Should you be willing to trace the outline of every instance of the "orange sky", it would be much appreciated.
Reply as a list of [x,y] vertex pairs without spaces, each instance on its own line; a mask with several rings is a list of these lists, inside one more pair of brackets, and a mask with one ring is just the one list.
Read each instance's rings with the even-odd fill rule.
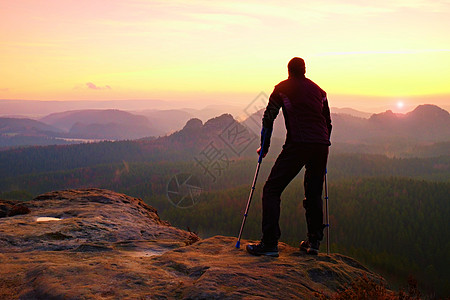
[[203,101],[205,105],[216,102],[245,105],[261,92],[270,93],[274,85],[286,77],[286,63],[295,55],[306,59],[308,76],[328,92],[331,106],[365,108],[394,105],[401,101],[405,106],[419,104],[427,97],[442,106],[450,105],[450,0],[393,0],[365,1],[349,0],[297,1],[264,1],[248,0],[212,1],[76,0],[5,0],[0,2],[0,99],[75,100],[148,99],[176,100],[186,104]]

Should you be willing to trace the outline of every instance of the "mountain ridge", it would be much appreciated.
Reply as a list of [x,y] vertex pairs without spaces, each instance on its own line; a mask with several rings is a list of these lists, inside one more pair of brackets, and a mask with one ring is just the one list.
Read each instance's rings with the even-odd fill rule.
[[[417,106],[414,110],[405,114],[395,113],[390,110],[382,113],[372,114],[368,119],[345,114],[341,114],[331,113],[333,128],[331,140],[338,143],[353,143],[376,144],[385,141],[395,142],[395,138],[400,142],[405,140],[419,142],[446,142],[450,140],[450,114],[445,110],[435,105],[429,104]],[[283,115],[281,111],[274,123],[274,132],[273,136],[284,137],[286,133]],[[261,120],[264,108],[247,119],[243,123],[254,131],[262,125],[256,124],[255,120]]]
[[[50,131],[29,129],[20,131],[10,130],[11,126],[7,124],[0,127],[0,147],[20,145],[62,144],[110,140],[138,139],[151,141],[161,147],[177,140],[186,142],[191,138],[191,143],[195,144],[195,140],[200,139],[202,144],[218,138],[217,143],[223,143],[223,137],[231,134],[231,130],[247,131],[255,136],[259,134],[263,109],[241,122],[236,121],[229,113],[210,119],[203,123],[200,119],[181,113],[184,117],[177,120],[178,124],[184,124],[175,130],[165,122],[160,129],[158,124],[150,128],[145,117],[134,119],[134,115],[125,112],[114,110],[99,111],[107,115],[111,111],[131,117],[131,121],[120,124],[116,123],[116,117],[104,118],[101,123],[94,118],[93,123],[87,122],[73,123],[76,119],[66,124],[66,128],[72,126],[68,132],[58,132],[57,127]],[[388,155],[398,154],[410,156],[414,155],[413,150],[417,148],[418,152],[442,153],[443,146],[436,145],[450,141],[450,117],[447,111],[434,105],[422,105],[404,115],[388,111],[378,114],[374,114],[369,118],[358,117],[346,114],[332,113],[333,130],[332,137],[333,148],[337,151],[352,151],[374,153],[382,153]],[[282,112],[275,121],[273,139],[278,141],[274,144],[281,144],[286,134]],[[201,121],[201,126],[206,126],[203,131],[198,128],[197,135],[192,134],[195,130],[191,128],[191,132],[183,131],[192,118]],[[172,111],[161,113],[155,121],[167,118],[171,115]],[[40,122],[35,120],[18,119],[7,119],[16,122]],[[222,116],[228,116],[219,124],[213,125],[216,119]],[[162,127],[171,129],[169,133],[158,135]],[[47,125],[41,123],[35,128],[42,128]],[[430,148],[431,144],[436,144],[435,148]],[[178,115],[180,111],[173,112]]]

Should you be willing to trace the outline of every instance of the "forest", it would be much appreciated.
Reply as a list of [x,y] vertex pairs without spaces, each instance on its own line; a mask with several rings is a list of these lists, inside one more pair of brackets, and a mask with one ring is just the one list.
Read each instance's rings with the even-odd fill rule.
[[[216,161],[218,168],[211,166],[208,170],[201,162],[201,153],[205,152],[194,142],[182,149],[174,145],[187,145],[178,138],[169,142],[132,141],[110,142],[63,146],[29,147],[0,152],[0,198],[26,200],[45,192],[62,189],[93,187],[109,189],[140,198],[157,209],[161,217],[177,227],[193,231],[203,237],[221,234],[235,237],[238,233],[256,165],[256,155],[244,154]],[[450,294],[447,280],[449,276],[450,262],[449,196],[450,192],[450,156],[404,158],[388,157],[383,155],[356,153],[340,153],[332,150],[328,165],[331,235],[331,250],[356,258],[394,283],[403,284],[409,275],[415,276],[423,290],[435,292],[438,296]],[[281,241],[296,247],[306,235],[306,227],[303,215],[303,176],[302,171],[282,194]],[[278,151],[275,144],[272,151],[263,161],[259,179],[244,233],[243,239],[256,240],[260,238],[261,203],[260,199],[262,187]],[[181,186],[173,185],[175,177]]]

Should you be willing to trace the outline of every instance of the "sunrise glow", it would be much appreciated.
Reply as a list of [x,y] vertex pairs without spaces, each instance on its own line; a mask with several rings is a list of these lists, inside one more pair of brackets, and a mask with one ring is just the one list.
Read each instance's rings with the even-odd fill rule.
[[[335,106],[362,105],[361,101],[354,101],[344,95],[411,99],[425,95],[438,95],[437,104],[445,104],[450,94],[450,41],[448,37],[450,2],[445,0],[383,1],[372,2],[327,0],[314,2],[292,1],[201,1],[197,0],[151,1],[142,0],[124,1],[96,0],[91,1],[8,0],[0,2],[0,99],[74,100],[139,99],[159,99],[183,101],[210,101],[217,98],[223,102],[246,103],[261,91],[269,93],[274,85],[286,77],[286,63],[295,55],[306,59],[308,76],[326,89]],[[392,99],[385,103],[364,103],[369,106],[393,103]]]

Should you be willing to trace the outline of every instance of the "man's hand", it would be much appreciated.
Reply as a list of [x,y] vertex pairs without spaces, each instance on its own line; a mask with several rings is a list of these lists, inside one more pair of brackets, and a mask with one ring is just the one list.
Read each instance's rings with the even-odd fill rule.
[[[260,155],[261,149],[261,147],[259,147],[256,152],[257,152],[258,155]],[[264,158],[267,154],[267,152],[265,153],[263,153],[262,157]]]

